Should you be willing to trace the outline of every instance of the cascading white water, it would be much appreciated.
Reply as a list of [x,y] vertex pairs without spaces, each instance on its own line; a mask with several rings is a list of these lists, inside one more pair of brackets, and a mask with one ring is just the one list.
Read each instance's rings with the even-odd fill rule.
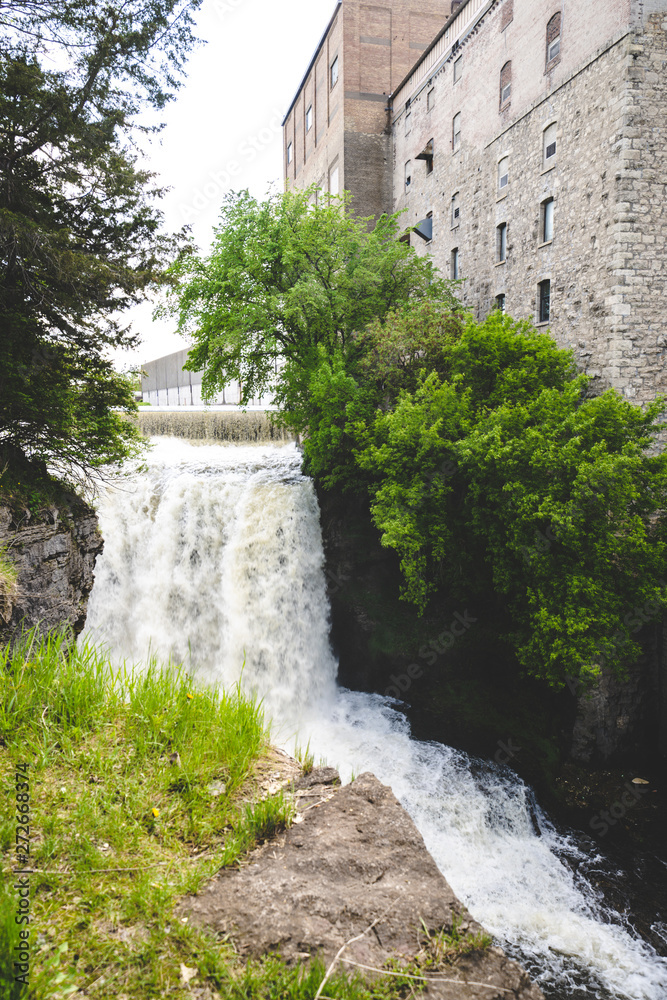
[[206,679],[228,685],[239,680],[263,697],[278,742],[309,741],[315,754],[340,767],[343,777],[369,769],[391,786],[415,820],[440,869],[476,918],[536,974],[547,996],[557,999],[595,997],[605,1000],[663,1000],[667,995],[667,964],[616,915],[603,907],[592,888],[566,862],[583,856],[573,840],[557,832],[533,802],[530,790],[511,772],[440,744],[412,741],[406,720],[386,698],[341,690],[335,685],[336,665],[328,643],[328,612],[317,504],[311,482],[300,474],[300,455],[294,446],[198,446],[175,439],[159,439],[144,471],[122,490],[109,491],[99,506],[105,544],[89,606],[87,632],[108,643],[115,657],[139,662],[150,653],[185,662]]

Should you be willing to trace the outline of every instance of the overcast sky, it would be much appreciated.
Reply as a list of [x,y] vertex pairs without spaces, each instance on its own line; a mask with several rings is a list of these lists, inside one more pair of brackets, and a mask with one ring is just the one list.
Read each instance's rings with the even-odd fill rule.
[[[162,203],[168,228],[174,231],[189,223],[201,249],[208,249],[224,192],[246,188],[263,198],[271,183],[282,185],[282,146],[281,123],[336,5],[333,0],[205,0],[198,19],[198,33],[208,44],[196,50],[188,66],[188,77],[176,100],[167,108],[163,116],[166,127],[150,149],[150,165],[171,190]],[[186,346],[185,340],[173,331],[173,323],[152,321],[152,308],[144,305],[133,313],[133,323],[143,336],[140,350],[117,355],[117,363],[124,368],[151,360]]]

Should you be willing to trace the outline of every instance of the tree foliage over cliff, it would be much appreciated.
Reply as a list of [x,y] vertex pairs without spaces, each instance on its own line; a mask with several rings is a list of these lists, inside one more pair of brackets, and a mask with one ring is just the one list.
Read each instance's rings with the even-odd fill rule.
[[135,144],[139,113],[163,108],[179,85],[185,59],[194,42],[192,14],[202,0],[129,0],[121,5],[74,0],[68,3],[0,2],[0,350],[0,447],[6,456],[23,455],[46,461],[65,475],[121,460],[136,449],[137,432],[113,410],[134,410],[129,381],[114,371],[109,349],[134,346],[136,338],[119,317],[159,281],[179,243],[161,233],[162,216],[156,204],[161,192],[139,162]]
[[383,544],[397,552],[404,576],[404,597],[422,610],[439,590],[466,600],[496,594],[511,623],[508,636],[525,671],[559,688],[572,679],[591,682],[604,664],[619,671],[640,652],[634,636],[643,622],[667,603],[667,587],[661,577],[666,556],[667,458],[650,454],[663,409],[661,400],[643,410],[612,391],[591,399],[587,378],[578,374],[572,353],[558,349],[551,336],[494,311],[482,324],[463,313],[449,283],[440,280],[431,263],[397,240],[400,219],[383,217],[370,232],[335,200],[313,207],[308,192],[275,197],[262,205],[245,194],[228,199],[212,252],[206,260],[184,256],[175,270],[181,286],[174,292],[182,326],[197,339],[191,367],[206,369],[205,385],[210,393],[234,378],[244,381],[246,399],[270,387],[278,364],[277,391],[283,421],[304,435],[305,468],[326,488],[364,491]]
[[353,367],[359,351],[358,332],[405,301],[446,300],[453,309],[456,303],[428,259],[418,257],[400,240],[399,216],[383,216],[372,229],[345,209],[346,198],[328,197],[313,205],[314,190],[277,194],[260,203],[247,192],[229,194],[224,204],[210,254],[204,260],[193,253],[182,255],[171,273],[178,282],[171,304],[181,330],[195,341],[187,366],[192,370],[204,370],[203,392],[210,397],[229,382],[241,382],[244,402],[270,391],[275,395],[287,422],[298,431],[306,430],[314,415],[310,393],[310,380],[325,361]]

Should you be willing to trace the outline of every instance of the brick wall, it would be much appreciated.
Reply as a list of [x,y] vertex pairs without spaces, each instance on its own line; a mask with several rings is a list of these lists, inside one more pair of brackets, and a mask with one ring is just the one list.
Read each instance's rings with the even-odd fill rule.
[[[388,112],[389,96],[441,28],[451,11],[451,0],[377,0],[370,2],[343,0],[336,19],[325,36],[309,73],[285,122],[284,145],[286,184],[303,188],[315,183],[327,190],[332,165],[338,163],[339,188],[352,192],[354,209],[364,217],[391,210],[392,198],[390,123]],[[336,53],[339,58],[339,81],[333,89],[329,85],[330,66]],[[304,115],[312,102],[318,127],[306,133]],[[287,147],[293,142],[294,163],[287,165]]]

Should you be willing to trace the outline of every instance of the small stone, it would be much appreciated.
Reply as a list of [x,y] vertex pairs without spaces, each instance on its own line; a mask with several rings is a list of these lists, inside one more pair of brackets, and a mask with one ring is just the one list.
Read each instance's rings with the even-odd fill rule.
[[186,987],[190,982],[190,981],[198,975],[198,968],[190,968],[181,963],[180,967],[181,981]]

